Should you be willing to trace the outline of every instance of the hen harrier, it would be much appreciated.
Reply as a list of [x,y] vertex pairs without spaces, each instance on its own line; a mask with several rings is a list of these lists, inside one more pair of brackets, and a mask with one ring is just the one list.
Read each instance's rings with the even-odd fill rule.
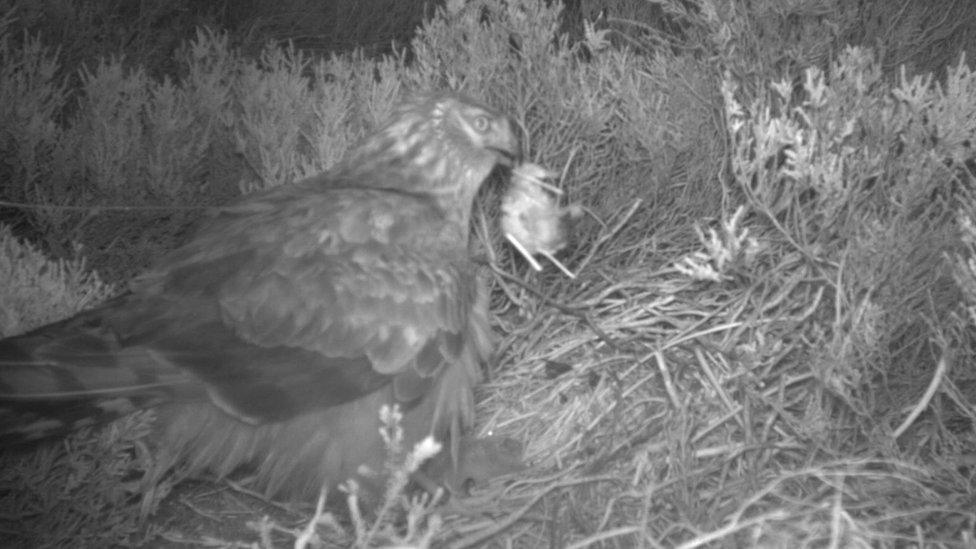
[[348,153],[338,165],[325,174],[244,198],[208,219],[194,238],[133,282],[129,291],[97,308],[0,342],[0,439],[4,444],[47,437],[149,407],[157,409],[156,436],[161,451],[188,464],[191,471],[208,470],[222,476],[247,463],[255,468],[257,485],[270,494],[302,498],[316,495],[323,484],[333,485],[355,475],[362,465],[381,471],[385,453],[379,432],[378,409],[384,404],[400,404],[405,443],[411,445],[429,433],[457,448],[459,433],[471,423],[474,409],[472,391],[492,350],[486,291],[468,254],[469,219],[474,195],[498,163],[511,165],[519,154],[519,142],[508,117],[456,94],[433,94],[409,100],[394,113],[391,121]]

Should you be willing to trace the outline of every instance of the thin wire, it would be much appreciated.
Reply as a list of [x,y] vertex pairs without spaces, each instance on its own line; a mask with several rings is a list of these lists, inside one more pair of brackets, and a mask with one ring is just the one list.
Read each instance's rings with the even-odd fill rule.
[[182,206],[178,205],[170,206],[129,206],[107,205],[78,206],[66,205],[54,205],[32,204],[0,200],[0,207],[10,207],[26,209],[50,209],[70,211],[97,211],[101,210],[112,211],[193,211],[217,208],[220,206]]

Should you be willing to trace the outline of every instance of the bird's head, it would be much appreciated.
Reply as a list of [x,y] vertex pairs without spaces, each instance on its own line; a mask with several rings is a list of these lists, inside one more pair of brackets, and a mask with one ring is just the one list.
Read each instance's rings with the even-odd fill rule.
[[453,140],[461,147],[468,149],[467,153],[473,157],[483,155],[495,162],[511,167],[521,160],[521,146],[513,123],[510,118],[474,101],[449,96],[435,102],[435,108],[443,118],[443,127],[444,139]]
[[[450,197],[461,207],[468,207],[477,191],[496,165],[514,166],[521,160],[521,144],[513,122],[506,116],[483,104],[456,93],[442,92],[412,96],[395,109],[388,123],[350,152],[343,162],[345,169],[355,173],[362,184],[369,186],[395,186],[401,190]],[[397,174],[396,178],[382,177],[389,170]]]

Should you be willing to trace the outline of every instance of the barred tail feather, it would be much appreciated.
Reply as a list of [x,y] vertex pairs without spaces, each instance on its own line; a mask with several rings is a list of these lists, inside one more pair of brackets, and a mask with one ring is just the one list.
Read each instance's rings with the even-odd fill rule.
[[55,436],[60,436],[82,427],[103,424],[134,411],[172,400],[178,387],[189,387],[187,375],[145,347],[121,348],[112,331],[105,328],[105,316],[111,313],[111,307],[93,310],[61,322],[42,327],[23,335],[0,340],[0,443],[7,448]]

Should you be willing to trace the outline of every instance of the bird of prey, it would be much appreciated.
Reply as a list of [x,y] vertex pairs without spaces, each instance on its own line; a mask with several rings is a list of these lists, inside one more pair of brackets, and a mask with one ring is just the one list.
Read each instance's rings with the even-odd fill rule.
[[468,252],[469,219],[476,192],[497,165],[513,165],[521,151],[511,120],[492,109],[453,92],[420,95],[398,107],[389,122],[350,151],[331,171],[247,197],[209,217],[190,241],[162,259],[157,266],[133,281],[125,294],[71,318],[0,341],[0,443],[46,438],[151,406],[156,410],[154,437],[160,451],[188,465],[189,470],[225,475],[245,464],[252,466],[258,487],[270,495],[306,499],[364,470],[382,471],[386,453],[379,431],[381,405],[400,405],[405,448],[431,433],[456,454],[460,433],[473,421],[473,388],[493,350],[487,311],[487,291]]

